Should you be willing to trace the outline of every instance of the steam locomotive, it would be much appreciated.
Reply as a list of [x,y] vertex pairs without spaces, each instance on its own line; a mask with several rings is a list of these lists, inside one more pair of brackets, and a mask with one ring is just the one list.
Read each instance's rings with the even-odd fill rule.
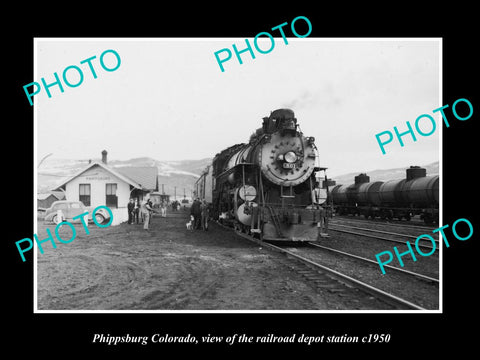
[[368,218],[379,217],[385,219],[393,219],[393,218],[410,220],[412,216],[418,215],[427,223],[438,223],[439,209],[439,176],[426,176],[426,169],[416,166],[411,166],[406,172],[406,178],[402,179],[391,180],[384,182],[380,181],[370,182],[370,178],[365,174],[360,174],[355,177],[353,185],[337,185],[331,190],[329,199],[332,203],[338,215],[344,214],[363,215]]
[[211,203],[211,213],[214,218],[241,231],[264,240],[291,241],[317,241],[317,225],[319,213],[315,205],[326,201],[326,194],[316,190],[316,173],[323,171],[326,180],[326,168],[318,166],[318,151],[313,137],[307,137],[301,132],[293,111],[289,109],[277,109],[263,119],[262,127],[257,129],[247,143],[236,144],[216,154],[211,164],[196,182],[195,195]]

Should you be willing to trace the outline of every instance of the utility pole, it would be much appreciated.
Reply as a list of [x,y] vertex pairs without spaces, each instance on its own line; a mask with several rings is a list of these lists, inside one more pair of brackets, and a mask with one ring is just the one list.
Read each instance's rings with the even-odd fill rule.
[[174,198],[176,201],[176,186],[174,186]]

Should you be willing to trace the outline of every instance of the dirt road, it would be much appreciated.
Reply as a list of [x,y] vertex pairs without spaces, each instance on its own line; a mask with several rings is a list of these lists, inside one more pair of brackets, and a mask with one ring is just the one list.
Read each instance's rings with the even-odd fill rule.
[[[236,236],[233,232],[212,224],[208,232],[197,230],[192,232],[186,229],[187,213],[169,214],[167,218],[153,217],[150,231],[144,231],[142,225],[122,225],[99,229],[93,224],[89,226],[90,235],[86,235],[81,224],[76,225],[77,237],[69,244],[57,243],[57,249],[52,249],[50,243],[44,243],[45,254],[38,253],[38,310],[303,310],[352,309],[352,301],[329,291],[321,292],[302,277],[295,267],[300,266],[283,256]],[[38,234],[40,239],[46,238],[46,226],[54,233],[54,225],[45,225],[39,220]],[[66,239],[70,238],[71,230],[64,225],[59,233]]]

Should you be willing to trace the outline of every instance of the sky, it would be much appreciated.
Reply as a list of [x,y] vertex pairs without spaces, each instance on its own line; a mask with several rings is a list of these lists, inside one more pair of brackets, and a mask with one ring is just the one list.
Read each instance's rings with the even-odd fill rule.
[[[252,59],[248,52],[241,54],[243,65],[234,56],[223,64],[225,71],[221,71],[214,55],[216,51],[236,45],[239,50],[245,48],[245,38],[192,39],[166,38],[58,39],[36,38],[35,82],[53,83],[55,71],[60,77],[67,66],[75,65],[82,69],[84,80],[78,87],[65,86],[62,94],[57,86],[50,87],[52,97],[48,98],[44,89],[34,96],[35,107],[37,163],[45,156],[82,160],[99,158],[102,150],[107,149],[109,159],[123,160],[147,156],[159,160],[179,160],[208,158],[234,144],[246,142],[270,112],[279,108],[291,108],[305,136],[315,136],[321,166],[327,167],[330,177],[347,173],[427,164],[440,160],[441,118],[431,110],[441,107],[441,40],[435,38],[413,39],[396,39],[288,38],[288,46],[280,36],[269,54],[261,54],[253,47],[256,58]],[[387,153],[383,155],[374,135],[397,126],[400,132],[407,131],[407,120],[413,125],[421,114],[429,114],[437,120],[437,130],[430,136],[418,136],[415,143],[409,135],[402,137],[406,145],[402,148],[396,139],[385,147]],[[99,62],[100,54],[109,49],[115,50],[122,60],[117,70],[109,72],[103,70]],[[91,62],[98,76],[94,79],[88,65],[79,62],[96,55]],[[111,52],[104,56],[106,67],[112,67],[117,63]],[[68,80],[73,83],[80,81],[75,70],[68,70]],[[259,42],[260,49],[268,49],[271,41],[266,38]],[[432,125],[423,121],[419,127],[427,133]]]

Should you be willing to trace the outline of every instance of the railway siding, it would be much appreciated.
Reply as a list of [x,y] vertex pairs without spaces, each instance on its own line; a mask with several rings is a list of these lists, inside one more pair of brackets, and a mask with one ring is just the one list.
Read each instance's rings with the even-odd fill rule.
[[[329,238],[324,238],[318,243],[324,246],[370,259],[376,262],[375,254],[384,251],[387,246],[391,246],[391,243],[380,240],[359,235],[340,232],[329,230],[330,236]],[[424,258],[420,261],[415,262],[411,261],[404,262],[404,267],[401,268],[435,278],[439,278],[439,257],[437,252],[429,257]],[[399,252],[403,252],[407,250],[405,243],[396,245]],[[398,261],[393,261],[387,265],[401,267]],[[382,273],[379,271],[377,263],[377,276],[382,276]]]
[[322,264],[356,279],[394,295],[402,298],[429,310],[436,310],[439,306],[439,281],[417,278],[407,273],[398,273],[392,271],[385,275],[379,277],[377,264],[368,262],[360,258],[354,258],[347,255],[322,249],[309,247],[303,247],[299,248],[291,249],[302,256],[314,261],[318,261]]
[[[438,248],[432,236],[428,234],[422,234],[415,239],[415,249],[417,254],[422,258],[428,257],[435,253],[435,250]],[[470,221],[464,218],[460,218],[454,222],[451,228],[451,231],[456,239],[462,241],[468,240],[473,234],[473,226]],[[404,264],[403,257],[409,255],[414,262],[417,261],[417,257],[409,241],[406,241],[406,245],[408,250],[400,253],[396,247],[393,247],[394,252],[400,264],[403,268]],[[389,263],[394,259],[392,252],[387,250],[375,255],[381,270],[384,275],[385,271],[384,265]],[[419,239],[428,238],[431,242],[432,245],[429,252],[423,252],[419,246]],[[469,229],[468,235],[464,236],[460,236],[456,230],[456,225],[462,222],[467,224]],[[443,226],[433,230],[432,233],[440,232],[442,234],[442,238],[447,248],[451,246],[443,229],[449,228],[448,224]],[[382,260],[379,258],[383,255],[388,255],[388,260]]]

